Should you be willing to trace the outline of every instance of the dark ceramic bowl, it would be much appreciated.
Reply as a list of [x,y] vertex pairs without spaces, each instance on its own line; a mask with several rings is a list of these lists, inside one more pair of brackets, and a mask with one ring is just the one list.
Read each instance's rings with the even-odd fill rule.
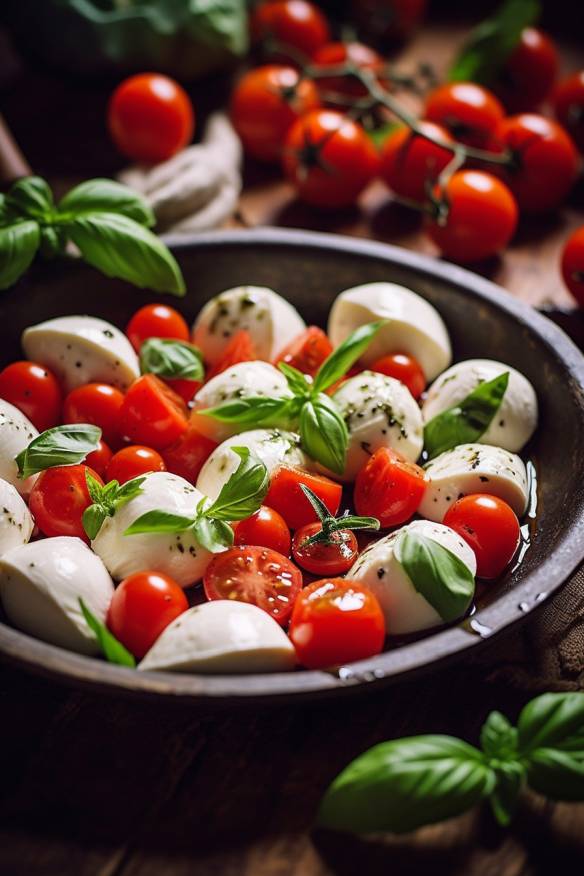
[[[453,342],[455,359],[478,357],[499,359],[521,370],[536,387],[541,411],[539,427],[528,453],[537,467],[539,503],[531,546],[518,569],[491,589],[470,621],[391,648],[377,657],[332,672],[308,671],[266,675],[212,676],[138,672],[82,657],[32,639],[0,621],[0,653],[25,667],[76,684],[91,685],[122,693],[206,701],[215,703],[320,696],[377,689],[416,671],[429,670],[439,661],[457,658],[486,644],[495,649],[503,631],[515,625],[557,591],[584,558],[584,357],[555,325],[496,286],[463,269],[398,248],[336,236],[290,231],[269,230],[248,232],[220,232],[171,243],[184,272],[190,294],[178,306],[191,321],[205,300],[228,287],[244,284],[269,285],[293,302],[308,323],[326,324],[330,304],[341,290],[361,283],[384,280],[402,283],[428,299],[442,313]],[[77,312],[101,316],[123,327],[134,310],[143,303],[159,299],[110,280],[77,262],[37,265],[21,283],[0,298],[0,345],[2,364],[20,356],[19,337],[26,326],[51,317]]]

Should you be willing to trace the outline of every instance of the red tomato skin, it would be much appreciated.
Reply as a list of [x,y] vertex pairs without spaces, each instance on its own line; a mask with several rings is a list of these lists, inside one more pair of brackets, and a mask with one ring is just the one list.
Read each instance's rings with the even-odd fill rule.
[[320,669],[368,658],[380,653],[383,648],[386,630],[383,612],[375,596],[358,582],[340,578],[325,579],[313,582],[303,589],[294,605],[289,631],[289,635],[295,647],[299,662],[308,669]]
[[[316,51],[313,57],[313,64],[318,67],[337,66],[350,62],[361,69],[376,72],[381,72],[386,64],[380,54],[370,47],[360,42],[352,41],[350,42],[329,42]],[[328,92],[345,95],[349,98],[362,97],[367,94],[367,90],[363,84],[350,77],[319,77],[317,81],[318,89],[323,96]]]
[[97,472],[100,477],[105,480],[107,477],[107,468],[113,456],[112,452],[108,445],[102,440],[100,439],[97,449],[92,452],[86,457],[85,462],[90,468]]
[[120,411],[119,426],[122,436],[131,443],[143,444],[156,450],[164,450],[180,438],[187,428],[187,410],[183,400],[159,379],[151,374],[146,374],[136,380],[129,388]]
[[351,5],[352,16],[360,28],[364,28],[378,39],[392,42],[407,39],[423,20],[426,10],[427,0],[352,0]]
[[567,287],[578,303],[580,307],[584,307],[584,224],[574,232],[568,239],[564,247],[561,258],[561,269],[563,278]]
[[0,397],[17,407],[30,421],[41,432],[58,424],[60,420],[60,416],[62,396],[59,384],[54,375],[43,366],[27,360],[19,360],[8,365],[0,371]]
[[318,576],[343,575],[349,570],[355,561],[359,552],[357,538],[351,530],[341,530],[331,534],[332,544],[314,544],[307,546],[303,543],[309,538],[322,530],[321,522],[315,522],[302,527],[295,532],[292,547],[292,554],[295,561],[302,569]]
[[509,505],[499,498],[485,494],[474,494],[459,499],[449,508],[443,522],[461,536],[469,545],[474,552],[477,560],[477,577],[492,579],[498,577],[510,563],[516,552],[520,539],[520,526],[517,517]]
[[109,130],[116,147],[127,157],[140,162],[155,163],[169,159],[189,143],[194,133],[195,117],[192,104],[186,92],[178,83],[166,76],[154,73],[143,73],[128,78],[118,85],[110,99],[107,116]]
[[118,389],[108,384],[100,383],[90,383],[73,389],[65,398],[63,404],[63,422],[68,423],[87,423],[95,425],[101,428],[104,440],[111,446],[118,446],[120,442],[119,422],[120,414],[124,401],[124,394]]
[[175,378],[171,379],[165,379],[164,381],[171,390],[181,397],[187,406],[193,399],[196,394],[203,385],[202,381],[198,381],[182,378]]
[[315,512],[300,488],[301,483],[307,486],[324,502],[332,516],[336,516],[339,508],[342,496],[342,489],[341,485],[323,476],[306,472],[296,468],[285,466],[280,466],[273,472],[268,492],[265,499],[266,504],[280,513],[290,528],[294,530],[317,520]]
[[121,484],[148,473],[166,471],[166,467],[162,456],[156,451],[149,447],[141,445],[131,445],[121,449],[112,456],[107,468],[107,481],[116,480]]
[[454,140],[479,149],[488,148],[489,142],[497,126],[503,119],[505,114],[504,109],[497,97],[485,88],[473,82],[455,82],[445,84],[432,91],[427,100],[424,114],[427,119],[445,128]]
[[545,33],[533,27],[528,27],[523,30],[518,44],[507,61],[497,84],[496,89],[507,110],[514,113],[534,111],[546,98],[552,89],[558,68],[558,55],[555,45]]
[[394,451],[383,446],[371,456],[357,475],[354,490],[354,502],[357,515],[373,516],[379,519],[382,528],[399,525],[409,520],[417,510],[423,497],[427,484],[424,471],[416,465],[407,461]]
[[[389,188],[399,196],[421,202],[426,201],[428,186],[433,184],[441,172],[452,159],[452,152],[433,143],[404,126],[399,128],[388,136],[382,147],[381,153],[380,176]],[[449,143],[452,139],[447,129],[429,121],[421,121],[422,130]]]
[[29,499],[29,507],[37,525],[45,536],[76,536],[89,544],[89,540],[83,528],[82,517],[84,511],[92,502],[87,488],[86,477],[88,471],[100,484],[104,484],[98,473],[84,464],[55,467],[41,472],[34,484]]
[[320,328],[316,326],[310,326],[279,353],[274,363],[276,367],[281,361],[304,373],[314,377],[319,368],[325,360],[333,351],[333,347],[326,333]]
[[235,537],[234,544],[238,546],[253,545],[268,548],[286,556],[290,555],[291,541],[290,530],[282,517],[278,512],[266,505],[262,505],[259,510],[248,518],[235,524],[234,529]]
[[201,435],[196,429],[189,425],[184,433],[171,445],[163,450],[162,456],[168,471],[184,478],[194,485],[202,467],[218,444],[205,436]]
[[248,361],[255,361],[257,357],[251,337],[250,333],[244,329],[240,329],[232,335],[225,347],[221,357],[212,368],[210,368],[206,374],[206,382],[236,364]]
[[126,328],[126,333],[134,349],[138,353],[143,342],[152,337],[173,339],[187,342],[191,339],[188,325],[180,313],[173,308],[163,304],[150,304],[144,306],[134,313]]
[[415,399],[418,399],[426,388],[426,381],[424,373],[419,363],[414,357],[404,353],[392,353],[377,360],[371,365],[369,370],[376,372],[395,378],[404,384]]
[[570,135],[580,151],[584,153],[584,69],[561,81],[556,88],[553,97],[554,112],[558,121]]
[[308,59],[323,45],[330,39],[330,32],[327,20],[318,7],[305,0],[268,0],[268,2],[260,3],[253,12],[250,23],[253,40],[270,38],[281,45],[282,54],[289,47],[301,53]]
[[133,655],[138,660],[142,659],[168,625],[189,608],[188,601],[182,589],[171,577],[158,572],[149,570],[132,574],[120,582],[113,595],[109,608],[106,621],[108,628],[113,634]]

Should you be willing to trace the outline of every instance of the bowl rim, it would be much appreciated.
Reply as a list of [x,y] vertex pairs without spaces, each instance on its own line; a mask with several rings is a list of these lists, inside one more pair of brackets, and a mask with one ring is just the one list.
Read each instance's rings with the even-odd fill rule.
[[[33,638],[0,621],[0,654],[20,667],[62,682],[108,692],[143,697],[221,705],[243,702],[281,703],[287,699],[313,699],[349,692],[378,689],[396,680],[426,671],[433,666],[490,643],[508,627],[522,622],[563,585],[584,559],[584,508],[583,504],[554,552],[511,590],[476,612],[474,632],[468,625],[447,627],[412,643],[333,671],[309,670],[284,673],[214,675],[137,671],[73,653]],[[323,249],[372,258],[414,270],[430,279],[438,278],[505,312],[541,340],[569,374],[575,391],[581,395],[584,412],[584,356],[564,332],[547,318],[494,283],[460,266],[393,245],[336,234],[274,228],[207,232],[187,237],[166,236],[162,239],[176,252],[195,247],[212,248],[261,246],[285,248]],[[509,603],[514,603],[516,611],[509,611]]]

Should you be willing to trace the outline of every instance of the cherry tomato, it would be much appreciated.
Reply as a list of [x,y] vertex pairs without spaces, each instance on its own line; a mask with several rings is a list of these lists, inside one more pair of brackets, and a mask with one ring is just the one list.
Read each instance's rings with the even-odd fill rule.
[[120,582],[114,593],[107,614],[107,626],[116,638],[139,660],[143,658],[166,627],[189,607],[188,601],[181,587],[170,576],[154,571],[143,571],[132,574]]
[[163,451],[163,458],[169,472],[180,476],[194,484],[203,465],[214,449],[218,446],[216,442],[201,434],[189,424],[187,429],[177,440]]
[[258,5],[251,16],[251,33],[255,40],[271,40],[277,43],[280,51],[285,54],[287,46],[309,58],[330,39],[330,34],[328,24],[322,12],[313,4],[304,0],[269,0]]
[[310,326],[289,343],[279,354],[274,364],[283,362],[308,375],[314,376],[327,357],[332,353],[333,349],[331,342],[323,330],[315,326]]
[[428,223],[426,227],[427,232],[446,258],[462,262],[472,262],[488,258],[506,247],[515,232],[518,216],[517,205],[513,196],[505,184],[491,174],[473,170],[464,170],[454,173],[445,186],[443,195],[450,206],[444,223],[435,221]]
[[180,313],[173,308],[162,304],[150,304],[142,307],[131,318],[126,329],[126,333],[137,354],[143,342],[152,337],[169,338],[188,342],[190,338],[189,327]]
[[477,560],[477,576],[490,579],[498,577],[513,559],[520,541],[520,527],[518,519],[511,507],[501,499],[485,494],[476,494],[466,496],[458,500],[449,508],[443,522],[455,531],[467,542],[474,552]]
[[370,366],[370,370],[376,372],[395,378],[404,384],[408,389],[414,398],[418,399],[426,387],[426,381],[424,373],[419,363],[414,357],[404,353],[394,353],[382,357],[377,360]]
[[557,74],[558,64],[558,55],[555,45],[545,33],[533,27],[527,27],[522,31],[519,42],[505,64],[499,76],[495,88],[509,112],[526,112],[536,109],[547,97],[552,87]]
[[297,70],[289,66],[269,65],[249,70],[236,85],[231,101],[231,116],[234,126],[242,141],[246,152],[254,158],[264,161],[279,161],[286,135],[294,122],[302,115],[320,105],[317,87],[310,79],[302,78]]
[[89,543],[82,522],[83,511],[92,503],[85,478],[88,471],[100,484],[104,484],[98,473],[82,463],[77,465],[61,466],[47,469],[39,474],[30,493],[29,507],[37,525],[45,536],[76,536]]
[[161,450],[170,446],[186,431],[188,423],[186,406],[180,397],[154,375],[146,374],[137,379],[129,388],[120,411],[119,424],[120,431],[124,438],[131,442],[144,444],[156,450]]
[[180,396],[187,406],[192,400],[203,384],[201,381],[192,380],[183,378],[172,378],[163,380],[176,394]]
[[358,582],[340,578],[326,578],[307,585],[298,596],[294,605],[289,631],[289,635],[294,645],[300,663],[310,669],[320,669],[371,657],[381,652],[383,648],[386,630],[383,612],[374,594]]
[[421,22],[426,10],[427,0],[352,0],[351,7],[352,16],[359,28],[364,30],[381,41],[388,41],[402,40],[408,38]]
[[557,119],[568,132],[581,152],[584,152],[584,69],[561,81],[555,90],[553,98],[554,110]]
[[286,557],[274,550],[259,546],[236,546],[216,555],[206,569],[203,581],[205,593],[209,600],[228,599],[255,604],[273,617],[279,624],[284,625],[288,622],[295,599],[302,587],[302,575],[299,569]]
[[224,348],[222,356],[212,368],[207,372],[206,377],[207,382],[211,379],[234,365],[247,361],[255,361],[257,357],[251,337],[250,333],[245,329],[241,329],[234,333]]
[[165,161],[182,149],[191,141],[194,131],[195,118],[192,104],[188,95],[178,83],[166,76],[155,73],[144,73],[130,77],[122,82],[113,93],[108,106],[108,127],[115,144],[124,155],[136,161],[152,163]]
[[108,444],[115,446],[120,444],[119,420],[121,411],[124,401],[124,394],[118,389],[108,384],[98,383],[89,383],[74,389],[66,396],[63,405],[63,419],[65,423],[87,423],[95,425],[101,428],[103,437]]
[[473,82],[452,82],[444,85],[431,92],[427,100],[424,114],[427,119],[440,125],[448,130],[454,140],[476,148],[484,149],[488,147],[492,135],[499,122],[504,118],[504,110],[498,99],[487,89]]
[[100,477],[105,480],[107,479],[107,468],[112,458],[112,452],[108,445],[102,440],[100,439],[98,446],[94,451],[87,455],[85,462],[90,468],[97,472]]
[[[404,126],[397,129],[387,137],[382,146],[381,155],[380,175],[388,187],[399,196],[422,202],[427,199],[428,194],[440,173],[451,161],[453,153],[412,132],[410,128]],[[422,121],[421,126],[422,130],[449,143],[452,138],[446,129],[429,121]]]
[[417,510],[425,492],[427,481],[423,469],[401,457],[398,453],[387,447],[383,447],[374,452],[357,475],[354,490],[354,502],[357,515],[378,517],[383,528],[401,524],[410,519]]
[[[375,72],[381,72],[385,65],[384,59],[373,49],[362,43],[355,41],[351,42],[336,42],[328,43],[317,50],[313,57],[313,64],[319,67],[337,66],[350,62],[358,68]],[[317,80],[318,89],[323,96],[330,92],[352,98],[365,96],[368,92],[364,85],[352,77],[322,77]]]
[[107,469],[107,480],[116,480],[121,484],[150,472],[166,471],[166,465],[161,455],[150,447],[139,445],[131,445],[123,448],[113,455]]
[[337,111],[323,109],[310,112],[296,122],[288,132],[283,153],[283,169],[288,179],[295,187],[300,198],[310,204],[319,207],[340,207],[352,205],[358,196],[374,177],[378,168],[377,152],[362,126]]
[[306,472],[297,468],[286,466],[280,466],[272,473],[270,485],[266,498],[266,504],[280,513],[290,528],[294,530],[317,520],[315,512],[299,486],[303,484],[313,491],[327,507],[332,516],[336,516],[339,508],[342,496],[342,489],[341,485],[324,476]]
[[60,419],[61,403],[62,397],[58,382],[52,373],[42,366],[30,361],[15,361],[0,371],[0,397],[17,407],[32,423],[41,432],[58,424]]
[[266,505],[262,505],[259,510],[248,518],[235,524],[235,545],[241,546],[246,545],[259,546],[272,549],[286,556],[290,553],[291,541],[290,532],[287,524],[279,513]]
[[335,575],[342,575],[350,569],[356,559],[359,552],[357,538],[351,530],[339,530],[331,534],[330,541],[326,543],[322,542],[306,544],[309,538],[322,530],[321,522],[315,522],[302,527],[295,533],[292,545],[292,554],[294,559],[299,566],[307,571],[320,576]]
[[581,307],[584,307],[584,224],[574,232],[569,238],[564,247],[561,262],[561,269],[563,278],[566,285]]

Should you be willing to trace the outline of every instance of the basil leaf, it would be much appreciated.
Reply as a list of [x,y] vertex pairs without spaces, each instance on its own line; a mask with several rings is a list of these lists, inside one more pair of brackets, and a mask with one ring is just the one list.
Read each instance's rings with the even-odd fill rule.
[[224,423],[252,426],[265,425],[280,426],[290,406],[291,399],[287,399],[258,396],[250,396],[236,399],[216,407],[198,410],[196,414],[203,414]]
[[104,488],[97,479],[93,477],[89,471],[85,472],[86,483],[90,497],[94,503],[101,502],[104,491]]
[[194,532],[200,544],[205,548],[212,553],[217,553],[231,546],[234,540],[234,532],[231,526],[226,521],[210,519],[202,516],[194,525]]
[[45,431],[31,441],[27,448],[19,453],[15,459],[18,466],[18,474],[19,478],[25,478],[52,467],[72,465],[83,462],[87,455],[97,448],[101,435],[101,429],[93,425],[87,424],[68,424],[55,427]]
[[314,393],[322,392],[346,374],[348,370],[360,357],[367,348],[375,335],[386,322],[382,320],[360,326],[354,331],[328,356],[319,369],[315,377],[313,387]]
[[389,831],[403,833],[465,812],[491,793],[495,784],[495,774],[477,749],[451,736],[429,735],[401,739],[376,745],[352,762],[333,782],[325,794],[318,815],[318,822],[322,827],[355,832]]
[[485,433],[501,404],[509,382],[509,372],[505,372],[492,380],[481,383],[458,404],[439,414],[427,423],[424,429],[424,446],[430,459],[460,444],[474,443]]
[[300,371],[294,367],[284,362],[279,362],[277,367],[282,372],[286,379],[290,390],[297,396],[302,396],[307,394],[312,389],[311,385],[307,380],[305,375]]
[[502,759],[517,759],[517,743],[518,731],[511,724],[506,717],[497,711],[492,711],[481,728],[481,748],[487,756]]
[[344,472],[348,442],[348,431],[345,423],[335,404],[330,397],[320,392],[310,401],[303,405],[300,414],[299,429],[302,447],[312,458],[339,475]]
[[85,619],[89,627],[95,634],[103,654],[108,662],[133,668],[136,666],[136,662],[132,654],[114,637],[103,623],[95,617],[80,597],[79,603]]
[[67,238],[63,228],[56,226],[48,226],[46,225],[40,228],[40,245],[39,250],[41,255],[45,258],[49,259],[64,253],[67,243]]
[[269,476],[267,468],[262,461],[250,452],[249,447],[235,447],[230,448],[242,459],[237,469],[223,486],[216,500],[202,513],[205,517],[229,522],[245,519],[259,509],[269,487]]
[[527,768],[528,784],[534,790],[554,800],[561,801],[584,801],[584,747],[579,750],[568,751],[552,748],[538,748],[530,754]]
[[78,216],[66,224],[67,232],[87,262],[108,276],[123,279],[139,287],[181,296],[185,294],[185,284],[178,264],[166,246],[149,230],[126,216],[106,212]]
[[528,755],[538,748],[553,748],[567,750],[584,750],[584,693],[574,692],[570,693],[547,693],[536,698],[526,705],[520,714],[517,725],[519,750],[522,756]]
[[460,618],[467,610],[473,598],[475,586],[474,578],[467,566],[452,552],[431,538],[413,532],[403,531],[395,542],[394,555],[410,579],[414,587],[432,606],[445,622],[451,622]]
[[142,374],[151,373],[163,378],[176,378],[199,381],[204,380],[204,371],[200,351],[194,346],[186,342],[168,338],[160,338],[155,337],[147,339],[140,347],[140,368]]
[[84,530],[90,540],[94,540],[97,536],[103,523],[108,515],[105,509],[100,504],[92,504],[85,509],[82,516],[82,522]]
[[39,176],[31,176],[19,180],[13,184],[6,198],[6,207],[14,213],[43,222],[51,222],[54,217],[54,204],[52,192],[46,181]]
[[106,517],[113,517],[117,509],[124,505],[134,497],[142,492],[142,486],[146,477],[137,477],[130,480],[121,486],[115,479],[102,486],[90,473],[86,471],[86,481],[93,504],[86,509],[82,517],[83,527],[88,537],[92,540],[96,538]]
[[515,812],[518,800],[525,778],[525,767],[516,761],[493,764],[496,780],[496,784],[489,797],[491,809],[498,823],[503,826],[509,825]]
[[173,534],[185,531],[193,526],[196,519],[174,514],[160,510],[153,510],[145,513],[136,519],[124,532],[124,536],[128,536],[140,534],[169,533]]
[[82,183],[71,190],[63,197],[58,206],[58,213],[68,219],[82,215],[105,212],[121,214],[144,226],[151,227],[155,224],[155,218],[152,209],[142,197],[130,188],[113,180],[104,178],[95,178]]
[[125,482],[121,487],[117,481],[110,481],[105,486],[106,491],[111,487],[114,494],[114,501],[117,508],[122,504],[124,504],[137,495],[142,492],[142,486],[146,479],[145,476],[139,476]]
[[34,221],[20,221],[0,229],[0,290],[6,289],[13,285],[28,268],[32,262],[40,244],[40,232],[39,225]]

